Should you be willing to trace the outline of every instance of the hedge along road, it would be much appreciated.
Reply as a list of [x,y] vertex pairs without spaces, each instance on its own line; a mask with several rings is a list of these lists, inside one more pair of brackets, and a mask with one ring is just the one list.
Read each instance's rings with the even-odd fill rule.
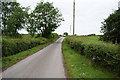
[[60,38],[55,42],[50,45],[42,50],[41,50],[34,54],[19,62],[6,70],[2,73],[2,77],[5,78],[64,78],[66,77],[65,74],[64,66],[63,61],[62,55],[61,44],[64,38],[62,37]]

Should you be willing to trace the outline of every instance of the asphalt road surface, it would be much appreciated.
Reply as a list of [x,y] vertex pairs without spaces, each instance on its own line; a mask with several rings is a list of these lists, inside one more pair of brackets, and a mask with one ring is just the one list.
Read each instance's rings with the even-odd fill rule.
[[65,73],[63,61],[61,46],[61,44],[64,38],[62,37],[58,39],[58,40],[47,47],[34,54],[19,62],[6,70],[2,73],[2,77],[5,78],[66,78]]

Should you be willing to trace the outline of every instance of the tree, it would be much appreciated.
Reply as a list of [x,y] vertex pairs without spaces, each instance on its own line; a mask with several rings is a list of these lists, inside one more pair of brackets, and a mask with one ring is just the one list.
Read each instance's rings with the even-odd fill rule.
[[20,7],[20,4],[15,2],[3,3],[5,2],[2,3],[4,7],[3,6],[2,13],[2,21],[3,27],[2,28],[4,36],[5,35],[14,37],[18,37],[19,35],[18,31],[24,28],[25,26],[26,21],[28,13],[27,12],[28,10],[26,8]]
[[46,2],[47,3],[41,2],[42,3],[38,3],[35,9],[30,17],[31,17],[29,21],[29,24],[32,26],[28,26],[27,30],[29,30],[27,31],[33,35],[34,33],[38,34],[39,37],[41,33],[42,37],[46,37],[47,39],[54,30],[55,32],[55,29],[61,25],[61,23],[60,25],[61,21],[63,21],[62,15],[58,9],[54,7],[52,3]]
[[87,36],[96,36],[96,34],[90,34]]
[[63,35],[65,36],[68,36],[68,33],[66,32],[65,31]]
[[114,43],[120,43],[120,8],[118,11],[117,9],[114,13],[110,14],[110,16],[108,18],[103,21],[105,22],[102,22],[103,26],[101,28],[101,32],[105,34],[101,37],[102,40],[107,41],[112,41]]
[[[2,2],[1,6],[2,4],[2,9],[1,7],[2,11],[2,14],[1,12],[2,16],[2,26],[3,34],[6,32],[3,30],[7,29],[7,25],[6,22],[8,19],[8,18],[12,13],[11,4],[13,3],[9,2],[10,3],[6,2]],[[17,6],[19,5],[17,4],[16,4]],[[8,8],[8,6],[9,6],[9,7]]]
[[37,20],[36,22],[34,18],[36,16],[32,13],[30,14],[29,15],[28,20],[27,24],[28,22],[27,26],[27,30],[32,37],[34,37],[35,33],[37,33],[37,24],[36,26],[37,22],[36,24]]

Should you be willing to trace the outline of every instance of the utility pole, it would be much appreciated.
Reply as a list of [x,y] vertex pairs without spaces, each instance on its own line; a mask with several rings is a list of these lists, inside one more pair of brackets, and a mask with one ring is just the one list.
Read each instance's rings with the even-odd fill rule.
[[75,35],[75,0],[73,2],[73,35]]
[[71,24],[70,26],[70,36],[71,34]]

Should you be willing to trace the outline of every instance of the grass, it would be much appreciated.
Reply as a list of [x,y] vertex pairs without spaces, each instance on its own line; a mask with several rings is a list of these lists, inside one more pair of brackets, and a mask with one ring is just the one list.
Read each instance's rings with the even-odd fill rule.
[[118,49],[116,48],[120,46],[117,44],[113,44],[110,42],[104,42],[99,40],[100,38],[100,36],[73,36],[68,38],[76,41],[80,41],[84,43],[82,44],[91,44],[92,46],[92,44],[104,46],[107,46],[107,49],[103,49],[105,50],[109,49],[114,51],[118,51],[115,49]]
[[70,78],[116,78],[116,76],[109,72],[102,69],[98,67],[93,66],[93,65],[90,60],[86,58],[86,57],[81,55],[70,48],[68,44],[65,42],[63,42],[63,52],[65,64],[69,79]]
[[88,36],[86,37],[90,40],[93,40],[98,41],[100,38],[100,36]]
[[26,50],[27,51],[23,51],[15,55],[10,56],[6,57],[3,57],[2,60],[2,69],[4,70],[11,66],[15,64],[21,60],[33,54],[42,49],[52,43],[50,42],[48,42],[48,43],[34,47],[34,48]]

